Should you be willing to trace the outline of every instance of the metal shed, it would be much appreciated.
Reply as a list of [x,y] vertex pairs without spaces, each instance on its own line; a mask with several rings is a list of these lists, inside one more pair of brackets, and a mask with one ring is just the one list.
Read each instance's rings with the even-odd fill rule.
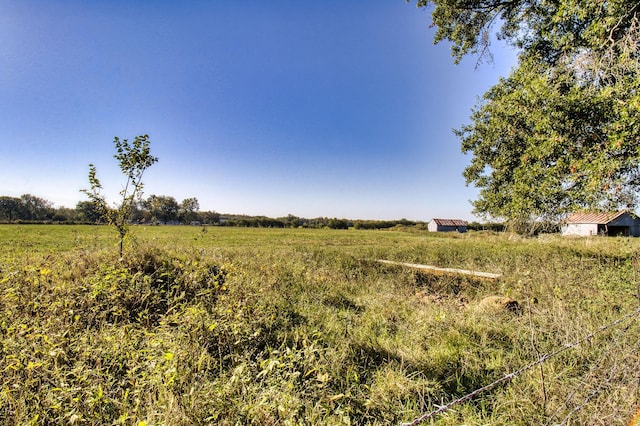
[[578,212],[570,215],[561,223],[561,234],[567,236],[587,236],[596,235],[619,236],[640,236],[640,220],[633,214],[627,211],[619,211],[617,212]]
[[438,219],[434,218],[429,222],[428,226],[428,230],[432,232],[449,232],[456,231],[462,233],[467,232],[467,222],[463,220],[455,219]]

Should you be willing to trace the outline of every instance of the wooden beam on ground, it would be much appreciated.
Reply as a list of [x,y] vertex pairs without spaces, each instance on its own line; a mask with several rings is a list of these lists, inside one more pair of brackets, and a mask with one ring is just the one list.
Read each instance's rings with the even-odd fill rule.
[[385,264],[400,266],[416,269],[429,272],[436,274],[455,275],[460,275],[471,276],[480,279],[484,279],[494,281],[500,278],[503,274],[498,274],[468,270],[449,268],[444,268],[426,265],[384,260],[381,259],[377,262]]

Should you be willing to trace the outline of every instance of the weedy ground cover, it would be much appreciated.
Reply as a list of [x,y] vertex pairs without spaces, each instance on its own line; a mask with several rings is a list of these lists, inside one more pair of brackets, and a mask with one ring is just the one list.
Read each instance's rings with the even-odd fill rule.
[[[522,239],[503,234],[481,233],[439,235],[408,229],[382,231],[173,227],[134,227],[122,260],[117,253],[117,239],[107,227],[79,226],[0,226],[0,424],[179,424],[392,424],[407,421],[483,386],[563,347],[567,349],[536,367],[426,423],[448,425],[624,424],[634,414],[639,395],[638,316],[632,316],[576,345],[571,344],[637,308],[638,240],[620,238],[564,239],[557,237]],[[501,273],[502,280],[486,282],[448,276],[436,277],[377,263],[376,258]]]

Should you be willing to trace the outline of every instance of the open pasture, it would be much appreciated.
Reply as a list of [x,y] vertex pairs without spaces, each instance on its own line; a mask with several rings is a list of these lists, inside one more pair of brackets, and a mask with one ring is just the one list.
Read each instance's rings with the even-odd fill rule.
[[[409,421],[537,361],[543,361],[423,424],[454,425],[626,424],[637,409],[640,383],[639,329],[638,310],[639,240],[620,238],[562,239],[553,235],[529,239],[494,233],[432,234],[410,228],[381,231],[233,228],[211,227],[134,227],[123,258],[118,260],[116,232],[105,226],[37,226],[0,225],[0,424],[121,424],[125,425],[268,424],[396,424]],[[378,259],[504,274],[496,282],[445,275],[434,276],[397,266],[379,264]]]

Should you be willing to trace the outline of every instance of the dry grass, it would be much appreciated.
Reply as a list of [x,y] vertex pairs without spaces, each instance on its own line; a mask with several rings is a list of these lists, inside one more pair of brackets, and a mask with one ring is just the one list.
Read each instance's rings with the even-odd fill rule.
[[[391,424],[409,420],[504,376],[582,337],[637,307],[636,256],[640,241],[626,239],[514,239],[502,234],[435,235],[404,230],[374,231],[286,230],[176,227],[136,228],[123,262],[117,259],[114,235],[106,227],[0,226],[0,240],[5,248],[0,256],[0,424],[261,424]],[[634,414],[639,394],[638,319],[634,316],[514,379],[430,422],[444,425],[625,424]],[[374,262],[377,258],[505,274],[495,283],[452,277],[431,277]],[[499,300],[517,301],[519,309],[500,309]]]

